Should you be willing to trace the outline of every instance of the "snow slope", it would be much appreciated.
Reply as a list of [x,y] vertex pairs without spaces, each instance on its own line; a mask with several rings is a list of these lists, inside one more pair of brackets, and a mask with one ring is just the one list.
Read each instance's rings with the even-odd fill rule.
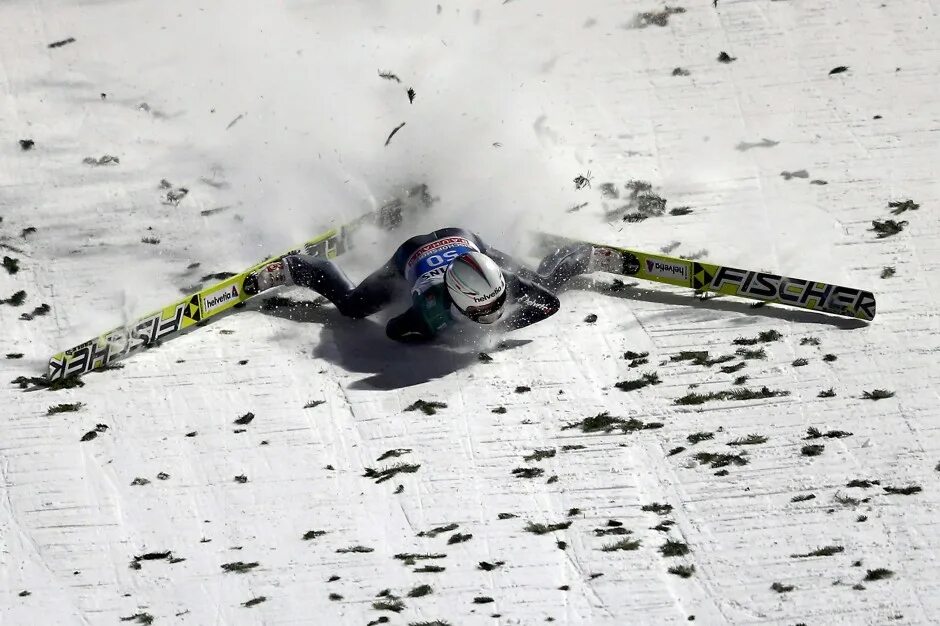
[[[562,295],[563,309],[550,320],[505,338],[411,348],[388,344],[379,319],[352,322],[324,305],[294,319],[253,307],[129,360],[123,369],[87,376],[83,388],[55,391],[5,388],[0,426],[0,619],[5,624],[111,624],[123,619],[188,624],[367,624],[385,615],[394,624],[615,624],[695,622],[710,624],[925,624],[940,621],[938,499],[940,223],[937,5],[930,0],[890,3],[751,0],[697,2],[650,25],[640,14],[663,7],[637,1],[424,3],[215,0],[7,0],[0,5],[0,244],[19,264],[18,274],[0,273],[0,297],[26,290],[22,306],[0,306],[4,354],[24,354],[0,362],[7,379],[40,374],[49,355],[173,299],[208,273],[235,270],[424,182],[439,200],[419,229],[458,223],[521,255],[530,227],[682,255],[872,289],[880,302],[873,324],[723,298],[699,302],[682,290],[647,284],[611,292],[609,276],[580,280]],[[734,355],[733,340],[772,330],[784,335],[737,372],[672,359],[684,350]],[[630,180],[649,181],[670,207],[689,206],[692,213],[630,222],[621,220]],[[770,399],[676,405],[685,394],[725,391],[746,373],[745,388],[789,391]],[[604,412],[662,428],[606,433],[563,427]],[[385,258],[404,234],[394,234],[347,261],[356,278]],[[692,455],[744,451],[747,464],[712,469]],[[421,466],[379,484],[362,474],[402,462]],[[878,240],[870,223],[890,218],[909,222],[902,233]],[[654,371],[662,383],[626,393],[613,385]],[[373,608],[386,588],[405,605],[399,613]],[[571,524],[544,536],[525,531],[529,522]],[[432,415],[405,409],[419,399],[447,404]],[[893,217],[887,203],[909,199],[921,206]],[[175,207],[160,180],[190,191]],[[685,556],[662,555],[667,539],[688,545]],[[649,352],[648,363],[631,369],[626,351]],[[806,440],[809,427],[852,434]],[[603,551],[624,538],[640,541],[634,550]],[[728,446],[748,434],[765,436],[765,444]],[[79,411],[46,415],[50,406],[78,402]],[[591,171],[592,187],[576,190],[572,178]],[[221,568],[238,561],[259,564],[243,574]],[[447,556],[404,564],[405,553]],[[877,388],[895,395],[875,402],[862,395]],[[688,579],[668,571],[678,565],[695,567]],[[19,319],[43,302],[48,315]],[[541,468],[541,475],[524,479],[516,468]],[[793,557],[830,546],[830,556]],[[120,163],[88,165],[107,153]],[[526,461],[536,449],[556,455]],[[432,593],[408,597],[422,583]],[[607,181],[620,198],[603,197]],[[800,450],[822,443],[817,457]]]

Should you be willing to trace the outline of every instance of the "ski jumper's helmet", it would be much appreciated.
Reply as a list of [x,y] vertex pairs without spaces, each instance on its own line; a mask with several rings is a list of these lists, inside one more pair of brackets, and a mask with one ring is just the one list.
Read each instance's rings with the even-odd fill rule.
[[444,280],[451,299],[458,310],[471,320],[483,324],[490,324],[498,320],[502,314],[507,292],[506,281],[500,269],[494,261],[483,253],[472,251],[457,256],[446,271]]

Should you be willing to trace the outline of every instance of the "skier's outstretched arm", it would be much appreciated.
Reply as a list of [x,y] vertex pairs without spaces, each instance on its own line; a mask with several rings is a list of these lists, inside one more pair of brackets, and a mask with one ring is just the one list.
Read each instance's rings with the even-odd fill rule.
[[485,254],[494,260],[501,270],[538,284],[542,284],[542,277],[508,254],[492,247],[487,246],[484,251]]
[[549,317],[558,311],[560,304],[559,299],[546,288],[539,284],[516,274],[506,271],[505,274],[510,295],[515,299],[519,306],[506,317],[498,322],[499,329],[507,331],[518,329],[536,323]]

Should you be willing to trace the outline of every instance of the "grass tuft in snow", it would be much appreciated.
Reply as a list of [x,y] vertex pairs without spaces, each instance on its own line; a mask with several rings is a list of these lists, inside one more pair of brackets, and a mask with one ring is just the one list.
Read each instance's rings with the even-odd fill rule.
[[433,589],[430,585],[426,584],[422,584],[413,588],[407,593],[407,597],[416,598],[425,596],[433,593]]
[[750,338],[740,337],[734,339],[732,343],[735,345],[747,346],[759,343],[767,343],[777,341],[783,337],[781,333],[772,329],[771,330],[760,332],[757,337]]
[[[39,316],[43,316],[49,313],[51,310],[50,304],[43,303],[42,304],[34,308],[31,312],[27,313],[22,313],[19,318],[20,319],[25,321],[29,321]],[[100,369],[96,371],[102,371]]]
[[846,484],[847,487],[868,488],[880,484],[880,481],[875,480],[859,479],[853,479]]
[[399,598],[394,596],[373,602],[372,609],[379,610],[389,611],[397,613],[401,612],[405,607],[404,602]]
[[267,600],[266,596],[258,596],[247,601],[243,603],[243,607],[249,608],[261,603],[265,602]]
[[813,494],[803,494],[799,495],[791,497],[791,502],[801,502],[811,500],[817,497]]
[[772,590],[778,593],[785,593],[793,591],[795,589],[795,585],[788,585],[778,582],[774,582],[771,586]]
[[309,530],[304,533],[302,537],[303,540],[310,540],[315,539],[328,533],[327,531],[319,530]]
[[8,273],[12,275],[17,273],[19,270],[19,260],[8,256],[4,256],[2,264],[4,269],[6,269]]
[[633,551],[638,549],[641,544],[641,540],[629,538],[624,538],[614,543],[606,544],[600,548],[604,552],[627,551]]
[[807,553],[799,554],[800,553],[791,554],[791,558],[800,558],[817,557],[821,556],[824,557],[833,555],[844,552],[844,546],[831,545],[816,549]]
[[154,619],[152,615],[146,612],[142,612],[129,616],[119,618],[123,622],[135,622],[139,624],[143,624],[148,625],[153,623]]
[[672,505],[655,502],[650,504],[644,505],[641,508],[642,511],[649,512],[653,512],[659,515],[668,515],[673,509]]
[[809,361],[805,358],[801,357],[796,359],[792,362],[792,366],[795,367],[800,367],[808,365]]
[[748,464],[748,459],[743,451],[733,454],[723,453],[701,452],[695,454],[694,457],[701,465],[710,465],[711,468],[716,469],[732,465],[742,466]]
[[708,351],[682,351],[678,354],[670,357],[671,362],[689,361],[694,365],[709,367],[713,365],[724,363],[735,359],[733,355],[723,355],[718,357],[710,358]]
[[24,290],[20,290],[15,292],[8,298],[4,300],[0,301],[0,304],[8,304],[14,306],[21,306],[25,301],[27,295]]
[[736,350],[735,354],[739,356],[744,359],[766,359],[766,350],[762,347],[755,349],[740,348]]
[[893,210],[889,211],[894,215],[898,215],[909,210],[917,210],[921,207],[919,204],[910,199],[902,201],[890,201],[887,206]]
[[348,553],[370,553],[374,551],[373,548],[360,545],[355,545],[353,546],[336,549],[335,552],[343,554]]
[[632,380],[625,380],[615,383],[615,387],[624,391],[630,391],[639,389],[651,385],[656,385],[662,383],[657,372],[642,374],[641,378]]
[[765,386],[758,390],[743,388],[713,392],[703,394],[692,392],[675,400],[673,404],[680,405],[699,405],[709,401],[718,400],[733,400],[742,401],[756,399],[763,399],[775,397],[788,396],[791,392],[783,390],[772,390]]
[[766,436],[755,434],[749,434],[748,436],[741,438],[734,439],[727,444],[730,446],[757,445],[765,443],[769,440]]
[[864,399],[875,400],[885,399],[893,397],[895,394],[895,392],[882,389],[875,389],[872,391],[864,391],[863,396]]
[[374,479],[377,484],[387,481],[400,473],[415,473],[422,466],[419,464],[409,464],[401,463],[390,467],[379,470],[372,468],[365,468],[364,477]]
[[886,494],[899,495],[911,495],[922,492],[922,487],[914,484],[903,487],[884,486],[883,489]]
[[901,221],[899,222],[892,219],[888,219],[883,221],[873,220],[871,229],[869,229],[877,234],[877,238],[882,239],[898,234],[904,230],[904,227],[908,225],[908,221]]
[[686,450],[687,449],[683,446],[679,446],[672,448],[667,454],[667,456],[673,456],[682,452]]
[[[856,506],[862,502],[862,500],[838,492],[832,497],[836,502],[844,506],[852,507]],[[866,497],[865,501],[869,500]]]
[[821,455],[824,450],[825,446],[821,444],[810,444],[802,447],[801,450],[801,454],[804,456],[816,456]]
[[447,554],[435,553],[427,553],[423,554],[413,553],[401,553],[394,555],[394,559],[401,560],[405,565],[412,566],[419,560],[433,560],[446,558]]
[[834,397],[837,395],[832,387],[827,390],[823,390],[818,393],[816,397],[823,398],[829,398]]
[[571,526],[572,521],[566,521],[564,522],[551,523],[545,524],[541,523],[529,522],[524,530],[528,532],[540,535],[546,534],[560,530],[564,530]]
[[408,626],[451,626],[451,623],[441,620],[432,620],[434,621],[410,622],[408,624]]
[[734,385],[744,385],[748,381],[750,377],[747,375],[741,375],[743,376],[736,377],[734,381],[733,382]]
[[416,573],[438,573],[442,572],[446,570],[446,568],[442,566],[430,565],[425,565],[412,570]]
[[815,337],[805,337],[801,339],[799,345],[803,346],[805,345],[820,346],[820,340]]
[[678,565],[670,567],[667,571],[672,574],[678,576],[682,578],[688,578],[692,576],[695,570],[695,566],[692,563],[688,565]]
[[536,449],[532,454],[524,456],[524,461],[529,462],[537,462],[547,458],[552,458],[557,454],[555,449],[542,450]]
[[521,467],[512,469],[512,475],[518,478],[523,478],[530,479],[539,477],[543,475],[545,471],[541,468],[535,467]]
[[686,13],[685,9],[681,7],[672,7],[666,6],[663,10],[657,11],[647,11],[636,14],[630,25],[631,28],[643,29],[653,25],[661,27],[666,27],[669,23],[669,19],[672,15]]
[[419,410],[428,415],[435,415],[438,409],[447,408],[447,404],[442,402],[432,401],[429,402],[419,399],[404,409],[407,412]]
[[247,562],[238,561],[234,562],[226,563],[219,566],[226,572],[245,573],[259,566],[260,562]]
[[505,564],[506,563],[502,561],[498,561],[494,563],[484,561],[478,562],[477,568],[483,571],[492,571]]
[[885,279],[892,277],[896,274],[896,268],[892,266],[885,266],[882,270],[880,274],[880,278]]
[[531,391],[531,387],[523,385],[522,385],[515,387],[514,392],[518,394],[520,394],[527,393]]
[[875,581],[890,578],[894,576],[894,572],[885,568],[875,568],[877,569],[868,570],[864,579],[866,581]]
[[683,542],[670,539],[658,548],[663,557],[670,557],[683,556],[690,553],[690,550],[687,544]]
[[388,450],[381,455],[381,456],[377,458],[377,462],[385,460],[389,458],[398,457],[413,451],[409,448],[400,448],[398,449],[394,449]]
[[77,402],[75,403],[63,403],[49,407],[47,411],[47,415],[53,415],[68,412],[75,412],[81,409],[85,404],[81,402]]
[[448,538],[447,544],[452,545],[465,542],[470,540],[474,536],[469,533],[464,534],[456,533]]
[[697,432],[687,436],[687,440],[689,443],[694,445],[703,441],[710,440],[714,438],[714,432]]
[[824,438],[844,438],[852,435],[854,433],[838,430],[831,430],[824,433],[815,427],[811,427],[807,429],[807,436],[803,439],[810,440],[826,437]]
[[456,523],[450,523],[443,526],[436,527],[428,531],[422,531],[416,534],[419,537],[428,537],[433,538],[441,534],[455,530],[460,526]]
[[580,428],[585,433],[602,432],[609,433],[618,428],[622,433],[635,432],[641,430],[645,430],[662,428],[664,424],[657,422],[653,422],[645,423],[634,418],[627,420],[617,417],[612,416],[606,411],[595,416],[586,418],[579,422],[570,423],[562,427],[562,430]]
[[746,367],[746,362],[743,361],[733,366],[727,366],[720,368],[720,371],[727,374],[734,373]]
[[84,383],[80,378],[76,376],[50,381],[42,377],[31,377],[19,376],[11,381],[12,384],[18,385],[20,389],[27,389],[31,383],[37,387],[55,391],[59,390],[79,387],[83,387]]
[[477,596],[471,601],[475,604],[486,604],[493,603],[494,599],[492,597],[484,596]]

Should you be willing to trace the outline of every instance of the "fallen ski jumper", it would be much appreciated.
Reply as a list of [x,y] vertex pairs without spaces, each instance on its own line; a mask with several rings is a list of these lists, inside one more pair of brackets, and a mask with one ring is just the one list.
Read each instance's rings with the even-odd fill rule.
[[[559,309],[559,302],[551,289],[577,272],[564,254],[542,275],[538,275],[503,253],[488,245],[475,233],[459,228],[446,228],[412,237],[403,243],[386,263],[356,286],[335,262],[320,256],[292,253],[249,274],[245,281],[244,290],[249,296],[280,285],[297,285],[309,288],[329,299],[344,316],[362,318],[374,314],[392,302],[397,293],[409,288],[412,304],[406,311],[390,320],[385,327],[388,338],[404,342],[420,342],[429,340],[453,323],[458,315],[480,324],[491,324],[500,331],[515,330],[538,322],[554,314]],[[582,271],[587,269],[586,261],[576,265]]]

